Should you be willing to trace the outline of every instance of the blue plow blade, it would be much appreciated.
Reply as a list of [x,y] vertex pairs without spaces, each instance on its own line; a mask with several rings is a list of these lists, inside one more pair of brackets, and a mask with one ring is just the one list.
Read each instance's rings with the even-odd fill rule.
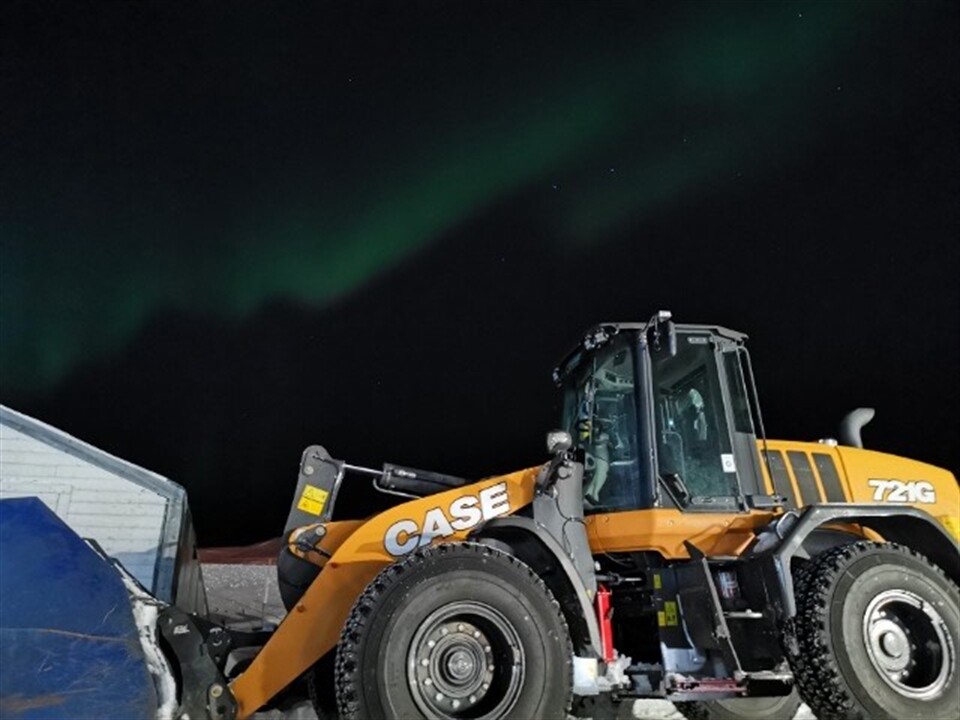
[[153,718],[157,711],[157,695],[143,655],[126,588],[116,570],[92,549],[37,498],[0,500],[0,718],[14,720],[133,720]]

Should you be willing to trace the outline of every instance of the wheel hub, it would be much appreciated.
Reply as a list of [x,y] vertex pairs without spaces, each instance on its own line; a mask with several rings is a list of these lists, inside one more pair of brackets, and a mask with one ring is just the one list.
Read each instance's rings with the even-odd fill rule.
[[[425,647],[421,650],[420,669],[417,674],[422,686],[431,687],[435,701],[461,711],[469,709],[484,697],[492,679],[492,650],[489,639],[472,622],[452,621],[438,625],[427,637]],[[436,701],[438,694],[444,697]]]
[[876,660],[886,671],[891,673],[903,671],[909,664],[911,660],[910,644],[905,631],[897,622],[882,617],[871,626],[869,642],[873,648]]
[[440,719],[491,714],[500,715],[511,707],[519,694],[523,673],[523,652],[515,629],[499,612],[487,606],[470,602],[457,602],[439,609],[426,618],[415,633],[408,655],[408,680],[414,700],[427,717]]
[[869,604],[864,615],[863,626],[864,645],[873,667],[889,686],[905,697],[927,700],[940,696],[948,684],[956,667],[955,649],[943,620],[935,608],[917,595],[906,590],[896,589],[880,593]]
[[453,681],[462,681],[467,680],[474,674],[474,670],[477,665],[474,654],[467,650],[457,649],[447,654],[446,665],[448,674]]

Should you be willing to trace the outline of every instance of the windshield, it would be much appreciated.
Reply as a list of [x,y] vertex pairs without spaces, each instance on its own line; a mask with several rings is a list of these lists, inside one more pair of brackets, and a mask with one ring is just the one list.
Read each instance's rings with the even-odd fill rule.
[[641,475],[638,444],[634,351],[627,336],[586,357],[565,383],[563,427],[570,433],[576,447],[583,449],[585,456],[584,481],[584,506],[586,512],[637,509],[640,505]]

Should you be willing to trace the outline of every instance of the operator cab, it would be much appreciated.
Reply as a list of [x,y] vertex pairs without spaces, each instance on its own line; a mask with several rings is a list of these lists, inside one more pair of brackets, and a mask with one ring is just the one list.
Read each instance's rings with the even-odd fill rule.
[[587,513],[666,507],[719,512],[744,511],[752,507],[777,505],[774,499],[764,495],[754,418],[759,416],[744,335],[718,326],[674,325],[664,311],[645,324],[615,323],[596,326],[555,371],[554,380],[564,389],[563,428],[569,432],[584,461],[584,506]]

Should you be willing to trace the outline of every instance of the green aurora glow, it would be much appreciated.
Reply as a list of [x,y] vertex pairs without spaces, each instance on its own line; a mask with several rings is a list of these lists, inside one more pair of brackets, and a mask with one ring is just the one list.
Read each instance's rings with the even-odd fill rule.
[[[255,185],[268,190],[262,202],[242,192],[230,202],[231,177],[207,171],[209,185],[224,184],[200,227],[167,196],[124,195],[124,174],[106,162],[65,154],[28,177],[29,208],[9,207],[0,223],[0,381],[4,387],[44,388],[87,360],[122,350],[155,312],[176,307],[240,321],[272,299],[282,298],[321,307],[345,296],[497,203],[523,197],[569,253],[585,252],[611,232],[666,203],[687,200],[742,171],[760,175],[771,158],[803,154],[822,131],[834,123],[867,116],[873,98],[867,93],[830,112],[810,104],[817,96],[826,108],[836,90],[830,67],[860,33],[890,32],[897,20],[896,5],[839,3],[788,5],[712,6],[710,10],[672,19],[661,32],[607,48],[600,39],[568,50],[577,56],[556,75],[522,73],[485,95],[485,78],[462,77],[461,82],[478,90],[473,105],[443,107],[443,87],[421,92],[417,103],[389,109],[380,135],[363,138],[364,145],[331,151],[333,156],[364,158],[346,172],[331,166],[317,143],[278,159],[271,175]],[[62,193],[77,200],[40,215],[44,197]],[[21,182],[7,165],[0,191]],[[801,126],[803,118],[823,112],[818,124]],[[434,124],[429,113],[435,100],[442,123]]]

